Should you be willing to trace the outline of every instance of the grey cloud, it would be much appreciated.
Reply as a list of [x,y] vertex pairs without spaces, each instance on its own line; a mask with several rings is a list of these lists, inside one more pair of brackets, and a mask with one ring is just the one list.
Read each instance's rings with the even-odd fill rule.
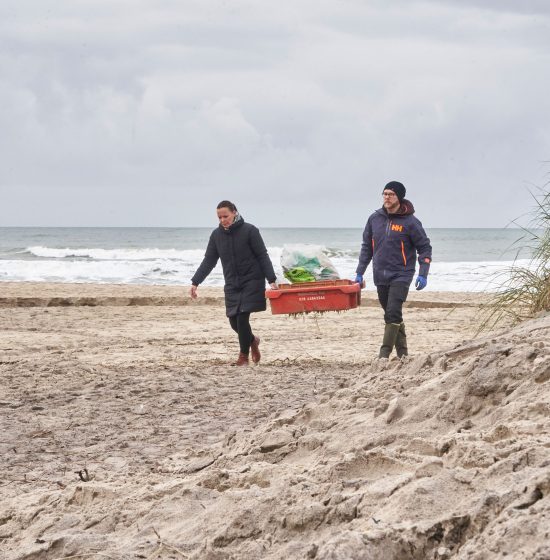
[[[362,225],[367,212],[379,203],[379,187],[393,177],[405,181],[420,208],[430,209],[427,226],[502,226],[523,211],[529,199],[523,182],[540,178],[539,160],[550,157],[548,78],[545,72],[550,56],[545,11],[515,13],[491,3],[409,2],[362,2],[350,0],[285,4],[230,2],[68,2],[20,3],[12,11],[0,6],[0,40],[9,47],[0,56],[0,127],[10,133],[0,138],[0,147],[7,165],[0,169],[0,188],[7,204],[0,209],[0,225],[37,224],[140,225],[208,225],[217,198],[235,198],[265,225],[324,225],[327,213],[332,225]],[[32,214],[25,203],[31,197],[45,212]],[[84,204],[67,202],[80,196]]]

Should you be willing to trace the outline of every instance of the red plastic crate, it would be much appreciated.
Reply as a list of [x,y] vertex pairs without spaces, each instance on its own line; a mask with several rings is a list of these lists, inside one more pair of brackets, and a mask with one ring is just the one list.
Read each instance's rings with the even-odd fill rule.
[[333,281],[307,282],[299,284],[281,284],[278,290],[267,289],[266,296],[270,302],[272,314],[287,314],[322,311],[337,311],[355,308],[360,304],[360,284],[347,280],[335,280]]

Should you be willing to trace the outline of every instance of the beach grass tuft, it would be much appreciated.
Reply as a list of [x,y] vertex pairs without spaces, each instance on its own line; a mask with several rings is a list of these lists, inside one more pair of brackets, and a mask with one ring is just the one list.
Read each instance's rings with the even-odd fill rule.
[[517,323],[534,316],[541,312],[550,311],[550,191],[547,184],[538,194],[531,193],[535,202],[531,223],[528,228],[522,227],[524,234],[517,242],[518,251],[528,248],[531,252],[531,259],[528,266],[520,266],[515,264],[498,275],[495,279],[499,289],[482,308],[481,320],[479,330],[481,331]]

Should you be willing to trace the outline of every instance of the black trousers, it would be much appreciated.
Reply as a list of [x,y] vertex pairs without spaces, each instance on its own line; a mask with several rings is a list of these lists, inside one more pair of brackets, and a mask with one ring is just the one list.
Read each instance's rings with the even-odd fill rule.
[[238,334],[239,343],[241,352],[247,355],[249,354],[251,344],[253,340],[253,336],[249,320],[250,318],[250,313],[239,313],[236,315],[228,318],[232,329]]
[[396,282],[389,285],[381,285],[377,286],[378,298],[381,305],[385,312],[384,317],[385,323],[400,323],[403,321],[402,310],[403,304],[406,300],[409,289],[409,285],[402,282]]

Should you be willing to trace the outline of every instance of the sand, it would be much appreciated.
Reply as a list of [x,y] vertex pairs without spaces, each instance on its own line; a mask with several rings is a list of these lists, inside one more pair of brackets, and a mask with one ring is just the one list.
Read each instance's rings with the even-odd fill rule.
[[505,331],[474,337],[481,297],[474,294],[412,293],[405,313],[412,356],[403,361],[381,362],[375,359],[383,328],[381,312],[372,293],[366,292],[361,309],[295,319],[263,313],[253,315],[253,331],[262,338],[262,364],[253,367],[231,367],[239,349],[224,314],[222,292],[217,289],[200,289],[200,299],[192,303],[185,288],[161,287],[0,283],[0,381],[0,559],[98,558],[318,559],[550,558],[550,317],[541,317]]

